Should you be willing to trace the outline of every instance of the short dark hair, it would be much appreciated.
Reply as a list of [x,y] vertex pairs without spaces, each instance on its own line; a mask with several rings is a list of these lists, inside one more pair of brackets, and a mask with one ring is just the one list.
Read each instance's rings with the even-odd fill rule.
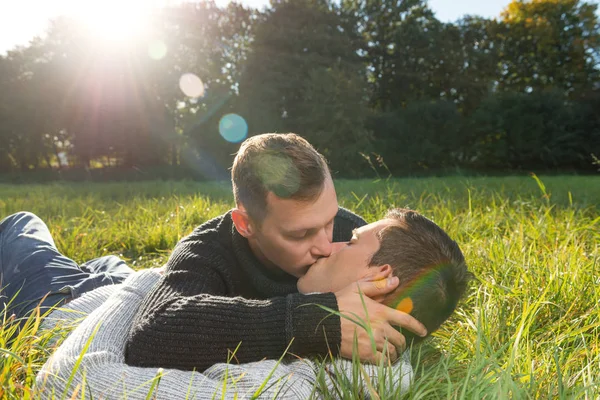
[[305,201],[316,199],[322,192],[326,180],[330,173],[325,158],[307,141],[298,135],[291,133],[284,134],[268,133],[251,137],[243,142],[235,157],[232,169],[232,181],[234,197],[237,204],[243,205],[252,219],[259,224],[267,214],[267,196],[270,191],[280,198],[284,198]]
[[[380,248],[372,257],[369,265],[382,265],[389,264],[400,281],[399,287],[385,298],[385,302],[388,306],[407,311],[427,328],[428,335],[439,328],[444,321],[448,319],[455,309],[459,300],[465,293],[468,281],[473,277],[468,270],[464,257],[457,243],[448,236],[438,225],[415,211],[398,208],[388,211],[385,218],[396,222],[379,231]],[[408,344],[418,342],[423,339],[407,331],[403,331]]]

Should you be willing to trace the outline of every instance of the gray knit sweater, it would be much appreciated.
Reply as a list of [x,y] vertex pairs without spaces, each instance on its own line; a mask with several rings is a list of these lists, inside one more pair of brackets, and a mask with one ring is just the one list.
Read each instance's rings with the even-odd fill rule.
[[[125,364],[124,356],[127,333],[145,296],[161,276],[154,270],[144,270],[130,276],[123,284],[99,288],[71,302],[64,307],[51,313],[44,322],[43,328],[51,328],[60,321],[72,323],[80,320],[83,315],[89,314],[70,335],[43,367],[37,377],[37,386],[43,399],[55,397],[80,398],[84,390],[87,398],[118,399],[146,399],[149,391],[153,390],[155,399],[174,399],[251,398],[304,399],[321,396],[314,388],[319,367],[308,359],[279,363],[275,359],[237,365],[222,363],[214,365],[202,373],[169,369],[131,367]],[[406,355],[391,369],[394,385],[400,385],[403,391],[407,390],[412,378],[412,369]],[[330,377],[336,373],[346,375],[346,379],[352,379],[352,367],[349,361],[341,359],[325,366],[325,380],[331,391],[334,384]],[[377,387],[378,369],[364,366],[362,379],[368,379],[373,387]]]

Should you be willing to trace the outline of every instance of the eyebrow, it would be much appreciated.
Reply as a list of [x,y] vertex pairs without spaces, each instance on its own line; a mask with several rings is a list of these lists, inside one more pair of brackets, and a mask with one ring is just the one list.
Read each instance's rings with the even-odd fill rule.
[[[304,228],[300,228],[289,230],[283,231],[287,234],[290,234],[299,233],[307,231],[308,232],[314,231],[318,228],[314,227],[302,227]],[[328,224],[334,222],[335,218],[335,217],[333,218],[326,223]]]
[[300,234],[301,233],[308,232],[312,229],[310,228],[303,228],[301,229],[297,229],[288,231],[284,231],[285,234],[288,235]]

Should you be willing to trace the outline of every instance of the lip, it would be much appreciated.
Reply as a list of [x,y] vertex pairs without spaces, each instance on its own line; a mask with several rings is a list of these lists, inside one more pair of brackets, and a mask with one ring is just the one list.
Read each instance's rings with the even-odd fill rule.
[[325,258],[326,257],[322,257],[318,259],[315,262],[309,266],[309,268],[318,264],[322,262]]

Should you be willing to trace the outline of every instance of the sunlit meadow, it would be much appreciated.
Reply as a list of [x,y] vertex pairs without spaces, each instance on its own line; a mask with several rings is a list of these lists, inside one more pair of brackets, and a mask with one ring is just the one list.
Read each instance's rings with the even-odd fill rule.
[[[600,176],[564,177],[447,178],[341,181],[336,182],[340,204],[362,215],[369,221],[380,218],[388,207],[412,207],[434,220],[459,243],[476,278],[454,316],[425,344],[412,350],[412,360],[417,376],[407,398],[564,398],[597,399],[600,395],[600,214],[597,205],[600,201]],[[17,185],[0,185],[0,218],[21,210],[33,211],[47,221],[59,250],[79,262],[107,254],[121,255],[136,269],[161,266],[178,240],[195,226],[228,210],[233,206],[230,187],[226,183],[158,182],[140,183]],[[0,327],[0,398],[36,398],[35,375],[52,351],[49,341],[52,335],[65,336],[65,332],[41,332],[33,321],[17,339],[8,340],[15,328],[4,314],[0,314],[4,321]],[[336,390],[323,394],[327,398],[356,398],[358,389],[352,382],[340,380]],[[385,381],[370,389],[382,398],[397,398],[399,390]],[[317,383],[317,393],[324,384]]]

